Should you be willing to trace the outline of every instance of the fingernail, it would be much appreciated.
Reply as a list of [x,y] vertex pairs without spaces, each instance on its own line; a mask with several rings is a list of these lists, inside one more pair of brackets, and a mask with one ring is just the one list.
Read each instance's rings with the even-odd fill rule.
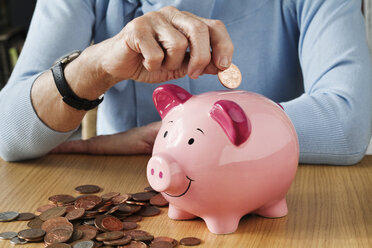
[[229,66],[229,62],[227,56],[223,56],[220,60],[219,65],[223,67],[228,67]]
[[201,71],[203,70],[199,69],[195,71],[190,75],[191,78],[195,79],[199,78],[197,77],[203,72]]

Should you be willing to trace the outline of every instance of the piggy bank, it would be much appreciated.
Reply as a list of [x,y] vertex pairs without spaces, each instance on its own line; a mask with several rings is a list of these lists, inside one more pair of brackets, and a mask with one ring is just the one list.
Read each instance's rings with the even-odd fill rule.
[[153,101],[162,119],[162,125],[154,143],[153,153],[147,165],[147,178],[153,189],[160,192],[169,203],[168,215],[171,219],[182,220],[200,217],[205,221],[208,228],[212,233],[221,234],[231,233],[235,231],[242,216],[252,213],[265,217],[273,218],[285,216],[288,212],[286,201],[286,195],[295,176],[298,165],[299,155],[299,145],[295,129],[280,105],[258,94],[245,91],[220,91],[210,92],[198,95],[192,95],[181,87],[167,84],[156,88],[153,94]]

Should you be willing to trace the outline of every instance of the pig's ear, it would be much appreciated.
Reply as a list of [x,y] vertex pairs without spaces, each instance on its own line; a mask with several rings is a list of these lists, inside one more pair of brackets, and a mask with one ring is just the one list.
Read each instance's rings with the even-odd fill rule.
[[163,119],[170,110],[176,106],[182,104],[192,97],[192,95],[188,92],[182,88],[178,86],[170,84],[166,84],[156,88],[153,93],[153,99],[155,106],[159,113],[162,119]]
[[251,123],[242,109],[238,104],[232,101],[226,100],[220,100],[215,103],[210,112],[210,116],[220,125],[230,140],[234,145],[238,146],[245,142],[248,138],[251,132]]

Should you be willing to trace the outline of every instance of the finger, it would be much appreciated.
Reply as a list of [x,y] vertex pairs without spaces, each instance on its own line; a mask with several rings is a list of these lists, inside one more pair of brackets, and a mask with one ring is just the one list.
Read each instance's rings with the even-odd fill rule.
[[186,15],[191,16],[200,20],[205,23],[208,27],[209,31],[212,50],[212,58],[214,63],[218,69],[223,70],[227,69],[231,64],[234,48],[232,41],[225,26],[223,22],[219,20],[209,19],[199,17],[189,12],[182,12]]
[[148,71],[152,72],[160,70],[164,57],[164,52],[155,39],[152,34],[148,33],[144,33],[146,34],[142,34],[141,38],[139,38],[139,48],[144,58],[143,65]]
[[203,74],[213,74],[213,75],[217,74],[219,70],[211,60],[211,63],[207,66],[203,72]]
[[209,63],[211,59],[210,46],[210,41],[208,29],[207,25],[198,19],[184,14],[173,7],[167,7],[160,10],[168,21],[185,35],[189,41],[190,47],[190,59],[188,67],[188,74],[191,78],[196,79],[203,72],[205,68]]
[[158,39],[162,46],[166,52],[165,59],[163,65],[166,69],[171,71],[179,69],[181,67],[188,45],[188,41],[186,37],[171,25],[164,21],[162,24],[155,27],[155,32],[157,33]]

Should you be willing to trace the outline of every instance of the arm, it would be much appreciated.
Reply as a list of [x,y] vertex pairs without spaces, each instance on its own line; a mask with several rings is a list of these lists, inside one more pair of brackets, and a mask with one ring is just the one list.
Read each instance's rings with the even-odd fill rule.
[[[162,82],[189,74],[193,79],[204,73],[217,73],[217,69],[225,69],[230,65],[233,49],[231,41],[224,26],[220,22],[212,20],[202,20],[179,11],[174,8],[168,7],[155,12],[151,12],[128,23],[117,35],[98,44],[86,48],[79,57],[65,67],[65,78],[72,90],[81,98],[95,99],[119,81],[130,79],[150,83]],[[76,1],[62,1],[57,9],[50,2],[42,1],[38,5],[31,28],[29,37],[26,42],[25,50],[14,76],[10,81],[9,86],[1,92],[3,96],[3,103],[6,107],[2,114],[6,117],[0,121],[0,155],[6,160],[17,160],[37,157],[46,153],[67,138],[80,123],[85,113],[72,108],[64,103],[56,88],[50,71],[46,71],[38,77],[33,75],[49,68],[51,63],[50,58],[54,59],[62,55],[55,56],[48,50],[59,51],[80,49],[90,43],[92,24],[94,18],[92,6],[77,6]],[[24,116],[20,116],[19,109],[28,107],[27,115],[34,118],[31,125],[24,125]],[[29,56],[41,61],[41,65],[34,69],[30,62],[26,63]],[[27,96],[21,104],[17,103],[19,93]],[[73,13],[82,9],[78,7],[85,7],[86,14]],[[29,75],[24,77],[17,75],[29,70]],[[23,79],[28,82],[29,88],[25,89]],[[78,1],[78,5],[81,5],[86,2]],[[55,27],[65,27],[56,31]],[[79,26],[80,22],[91,25],[83,25]],[[190,52],[185,52],[190,45]],[[52,12],[53,20],[49,19]],[[65,42],[67,36],[70,42]],[[48,130],[40,133],[41,129]],[[81,35],[86,39],[81,40]]]
[[300,143],[300,163],[313,163],[347,165],[359,162],[363,157],[369,142],[371,126],[371,81],[372,83],[370,57],[367,45],[361,8],[360,1],[344,1],[304,0],[297,8],[297,19],[300,31],[299,48],[299,56],[304,78],[305,93],[296,99],[282,104],[286,112],[291,119],[297,131]]

